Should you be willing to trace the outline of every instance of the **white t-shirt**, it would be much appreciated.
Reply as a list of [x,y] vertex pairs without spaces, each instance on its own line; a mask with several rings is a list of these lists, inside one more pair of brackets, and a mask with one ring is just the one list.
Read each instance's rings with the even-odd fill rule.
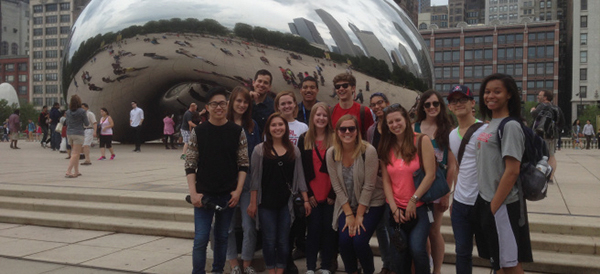
[[141,122],[144,118],[144,113],[142,109],[138,107],[136,107],[130,111],[130,119],[131,123],[130,126],[135,127],[139,126]]
[[[454,192],[454,199],[463,204],[470,205],[474,205],[478,195],[478,185],[476,151],[477,137],[489,126],[485,124],[478,129],[474,133],[465,147],[465,149],[459,169],[456,186]],[[459,133],[459,129],[458,127],[451,131],[449,136],[450,148],[457,159],[458,163],[458,154],[463,137]]]
[[95,114],[88,110],[87,109],[86,114],[89,122],[89,126],[85,127],[87,129],[93,129],[93,124],[97,122]]
[[305,133],[308,129],[308,127],[306,124],[296,120],[293,121],[288,123],[289,127],[289,138],[292,143],[297,146],[298,140],[301,134]]

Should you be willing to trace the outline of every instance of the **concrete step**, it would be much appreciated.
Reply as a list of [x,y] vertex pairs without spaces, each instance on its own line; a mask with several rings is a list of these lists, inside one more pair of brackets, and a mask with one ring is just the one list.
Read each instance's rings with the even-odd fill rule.
[[194,222],[192,206],[186,203],[182,207],[132,204],[101,202],[53,199],[0,196],[0,208],[10,209],[27,210],[39,212],[55,212],[86,215],[123,217],[139,219],[148,219],[187,222]]

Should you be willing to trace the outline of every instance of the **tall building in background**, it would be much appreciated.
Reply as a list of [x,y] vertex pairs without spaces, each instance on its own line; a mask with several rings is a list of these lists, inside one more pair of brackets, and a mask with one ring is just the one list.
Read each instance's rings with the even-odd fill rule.
[[377,59],[385,61],[391,71],[393,68],[390,56],[385,49],[379,39],[375,36],[373,32],[359,29],[353,24],[349,23],[350,28],[358,38],[364,50],[367,57],[373,57]]
[[401,9],[405,11],[415,26],[417,26],[418,22],[418,18],[419,8],[420,5],[419,0],[394,0],[394,1]]
[[61,92],[61,78],[59,75],[62,52],[67,42],[72,27],[75,21],[89,0],[30,0],[30,7],[31,18],[30,25],[30,68],[31,82],[29,90],[31,101],[35,107],[41,108],[44,105],[51,105],[55,102],[65,103],[64,99]]
[[418,21],[418,29],[428,29],[430,25],[434,24],[439,28],[448,28],[449,24],[449,9],[447,4],[442,6],[433,6],[425,8],[421,14],[419,18],[423,19]]
[[304,38],[311,43],[315,43],[325,45],[324,41],[320,34],[316,28],[313,22],[304,18],[295,18],[292,23],[288,23],[291,32]]
[[573,0],[573,36],[572,89],[572,120],[574,120],[580,115],[584,105],[597,104],[600,100],[600,84],[597,73],[600,71],[600,56],[597,49],[600,48],[600,18],[596,15],[600,14],[600,1],[592,0]]
[[343,54],[347,54],[351,56],[359,56],[364,54],[352,41],[346,32],[343,28],[331,14],[326,11],[322,9],[317,9],[316,12],[329,29],[331,36],[336,44],[334,49],[332,44],[332,51],[338,53]]
[[520,23],[540,21],[557,20],[558,0],[489,0],[485,2],[486,18],[484,23],[489,24],[495,20],[497,20],[501,23]]
[[431,0],[419,0],[418,8],[418,12],[421,13],[422,13],[424,9],[431,6]]
[[466,0],[448,0],[448,26],[452,28],[452,27],[456,27],[458,23],[465,21],[465,4]]
[[29,43],[28,39],[29,33],[29,7],[28,0],[1,0],[0,3],[0,42],[0,56],[12,56],[27,55],[29,50]]

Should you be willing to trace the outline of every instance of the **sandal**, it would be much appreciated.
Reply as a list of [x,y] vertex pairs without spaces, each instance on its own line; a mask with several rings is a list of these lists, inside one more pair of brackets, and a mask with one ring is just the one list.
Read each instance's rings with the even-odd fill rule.
[[77,178],[77,175],[71,174],[67,174],[66,173],[65,178]]

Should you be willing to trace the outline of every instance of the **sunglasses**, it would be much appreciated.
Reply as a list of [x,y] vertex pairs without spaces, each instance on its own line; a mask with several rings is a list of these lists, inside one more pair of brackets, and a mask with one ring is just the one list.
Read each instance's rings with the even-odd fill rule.
[[434,101],[436,102],[428,102],[424,103],[424,107],[426,108],[430,108],[433,105],[434,108],[436,108],[440,106],[440,102],[438,101]]
[[346,83],[342,84],[336,84],[334,85],[335,89],[339,89],[343,87],[343,88],[347,88],[349,87],[349,83]]
[[457,103],[464,104],[469,101],[469,98],[467,97],[462,97],[458,99],[448,99],[448,103],[451,105],[456,105]]
[[389,113],[387,112],[399,110],[403,107],[398,103],[394,103],[396,104],[393,104],[383,109],[384,113]]
[[351,132],[349,133],[354,133],[356,131],[357,127],[355,126],[351,126],[349,127],[341,127],[337,130],[340,131],[342,133]]

